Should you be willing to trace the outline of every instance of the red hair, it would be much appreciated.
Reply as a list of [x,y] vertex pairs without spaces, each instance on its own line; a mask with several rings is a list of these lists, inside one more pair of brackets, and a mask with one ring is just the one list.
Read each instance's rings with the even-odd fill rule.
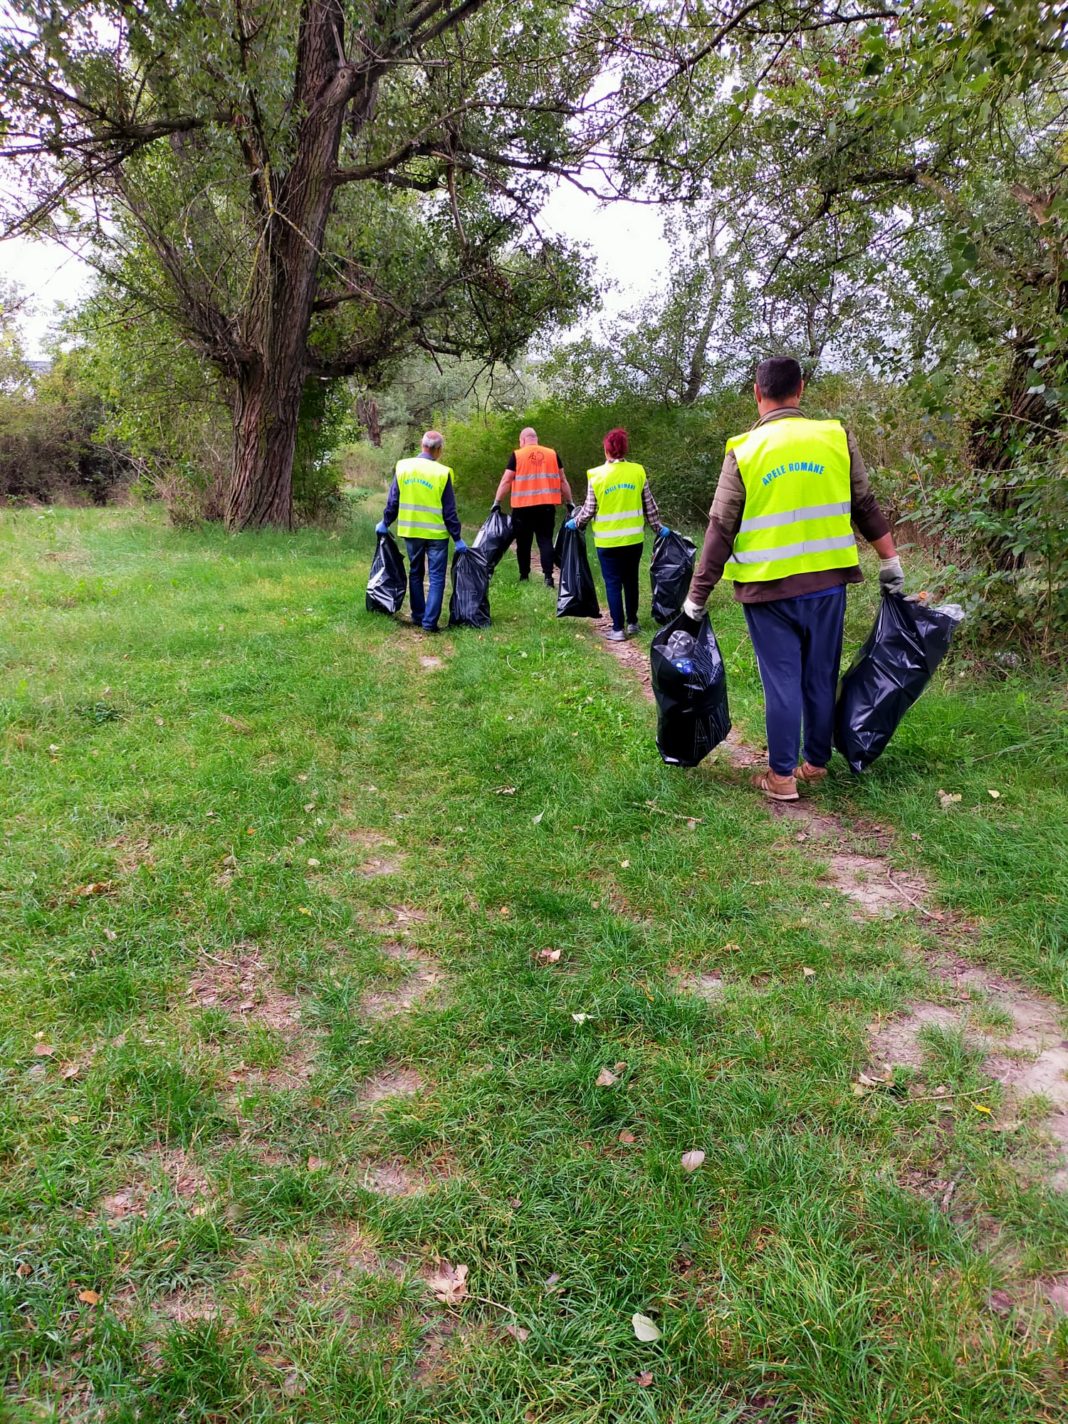
[[604,438],[603,443],[606,456],[610,459],[623,459],[629,452],[629,442],[626,430],[622,428],[615,428],[607,433]]

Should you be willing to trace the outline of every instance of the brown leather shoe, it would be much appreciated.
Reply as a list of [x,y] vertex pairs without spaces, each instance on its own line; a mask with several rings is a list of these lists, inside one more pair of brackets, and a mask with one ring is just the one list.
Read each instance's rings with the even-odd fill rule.
[[804,760],[795,770],[794,774],[797,781],[811,783],[817,783],[823,781],[828,774],[826,767],[817,767]]
[[751,779],[751,784],[757,789],[761,791],[770,799],[776,801],[795,801],[799,799],[796,781],[793,775],[786,776],[780,775],[769,769],[767,772],[754,775]]

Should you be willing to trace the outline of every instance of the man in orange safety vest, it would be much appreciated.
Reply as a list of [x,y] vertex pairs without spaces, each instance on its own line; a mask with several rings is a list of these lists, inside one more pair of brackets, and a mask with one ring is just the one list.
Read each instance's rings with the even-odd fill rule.
[[520,581],[529,580],[532,544],[536,538],[545,584],[553,588],[553,550],[555,509],[564,501],[573,508],[572,493],[556,450],[539,444],[536,430],[526,426],[520,433],[519,448],[512,453],[497,490],[493,508],[498,510],[505,495],[509,493]]

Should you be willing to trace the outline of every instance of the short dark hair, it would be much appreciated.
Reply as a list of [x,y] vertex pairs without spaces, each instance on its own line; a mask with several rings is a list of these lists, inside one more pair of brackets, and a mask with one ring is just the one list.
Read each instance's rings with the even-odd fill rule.
[[756,368],[756,383],[765,399],[782,400],[799,393],[803,380],[801,367],[798,361],[792,357],[776,356],[763,359]]

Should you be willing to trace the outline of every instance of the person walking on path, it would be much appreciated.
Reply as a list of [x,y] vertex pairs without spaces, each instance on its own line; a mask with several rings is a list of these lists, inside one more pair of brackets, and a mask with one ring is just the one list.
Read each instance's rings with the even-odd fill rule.
[[556,450],[539,444],[536,431],[530,426],[520,431],[519,446],[510,457],[496,492],[493,508],[497,512],[505,495],[509,495],[520,581],[527,581],[530,576],[532,544],[536,538],[545,585],[553,588],[555,509],[564,501],[573,509],[572,493]]
[[584,504],[567,522],[565,527],[582,530],[592,519],[595,545],[604,581],[613,626],[604,636],[610,641],[621,641],[638,633],[639,568],[644,542],[644,521],[648,521],[659,537],[671,532],[662,522],[642,464],[628,460],[629,442],[626,430],[617,427],[604,436],[605,463],[587,471],[588,489]]
[[[688,618],[699,620],[710,593],[722,576],[735,582],[735,598],[742,603],[765,694],[769,770],[753,777],[753,784],[773,801],[797,801],[797,784],[823,781],[831,754],[835,700],[842,650],[846,585],[862,581],[853,524],[879,555],[881,589],[899,594],[905,582],[889,526],[871,489],[859,447],[839,421],[808,419],[799,408],[804,388],[800,363],[789,357],[771,357],[758,364],[754,391],[760,419],[748,433],[729,439],[702,551],[683,610]],[[804,727],[804,759],[800,761],[802,723]]]
[[[422,437],[420,454],[397,462],[382,518],[375,533],[385,533],[394,519],[398,519],[398,532],[405,539],[409,561],[409,591],[412,622],[428,633],[436,632],[443,602],[448,562],[448,539],[451,534],[457,553],[466,550],[456,506],[452,469],[440,462],[444,438],[439,432],[430,429]],[[424,569],[429,565],[429,592],[424,596]]]

